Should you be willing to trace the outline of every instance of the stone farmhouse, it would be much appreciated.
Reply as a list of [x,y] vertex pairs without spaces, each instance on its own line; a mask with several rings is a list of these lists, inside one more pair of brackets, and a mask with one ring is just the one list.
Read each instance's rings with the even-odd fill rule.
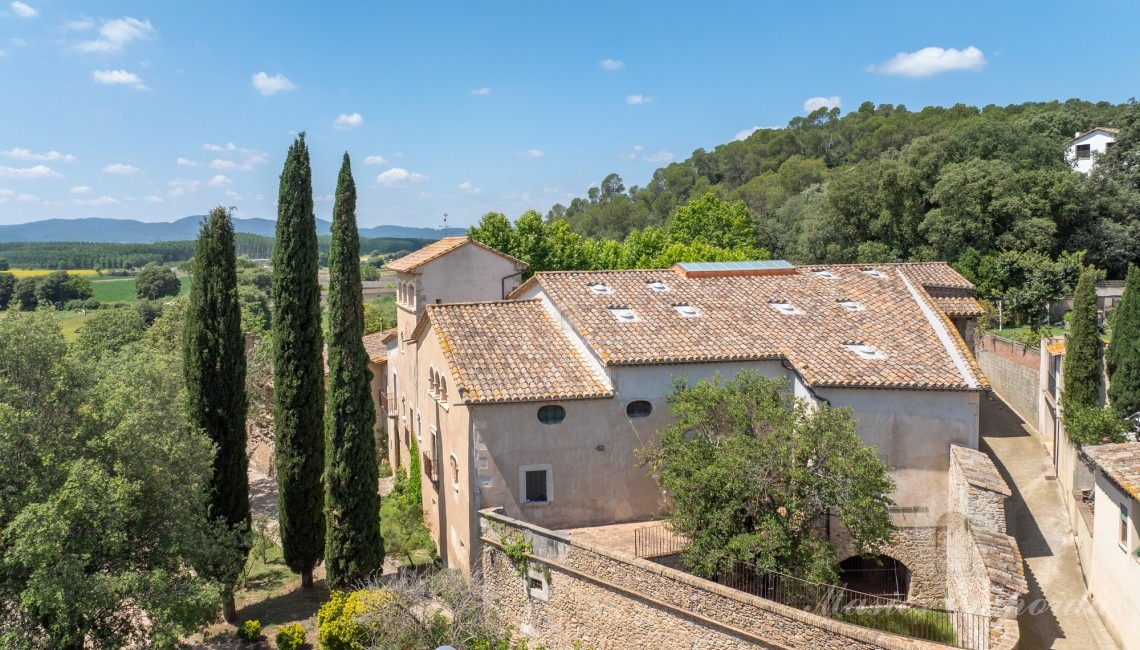
[[469,573],[480,558],[480,510],[496,507],[506,516],[553,530],[651,519],[661,516],[668,505],[657,484],[638,463],[637,455],[669,421],[667,398],[677,380],[692,382],[718,374],[729,379],[743,369],[785,379],[795,395],[811,403],[852,408],[860,435],[895,471],[894,517],[901,530],[890,559],[900,562],[913,599],[937,602],[945,596],[944,536],[951,445],[977,450],[979,402],[989,387],[968,346],[979,310],[971,284],[944,263],[811,266],[798,268],[786,262],[684,263],[662,270],[543,272],[521,283],[525,263],[465,237],[450,237],[387,265],[397,272],[397,329],[384,335],[386,355],[375,355],[376,391],[389,435],[388,454],[395,466],[408,466],[413,445],[421,457],[424,508],[444,563]]

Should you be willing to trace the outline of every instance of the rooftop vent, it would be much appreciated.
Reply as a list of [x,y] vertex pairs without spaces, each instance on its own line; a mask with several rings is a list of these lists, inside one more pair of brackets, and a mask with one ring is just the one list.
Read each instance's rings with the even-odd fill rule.
[[716,277],[757,276],[782,275],[794,275],[796,267],[784,260],[760,260],[756,261],[708,262],[681,262],[674,265],[673,269],[685,278]]
[[854,301],[845,299],[836,300],[839,305],[850,311],[856,312],[859,311],[863,311],[864,309],[860,304]]
[[863,359],[868,360],[881,360],[886,358],[886,355],[874,347],[864,344],[845,344],[845,347]]
[[884,279],[885,275],[880,271],[876,269],[872,268],[866,268],[861,271],[868,275],[877,279]]
[[781,313],[788,315],[797,315],[803,313],[793,305],[785,302],[772,302],[768,304]]
[[683,316],[688,317],[696,317],[700,315],[700,313],[696,308],[689,305],[674,305],[674,309]]
[[828,279],[839,279],[835,274],[828,270],[822,269],[815,269],[810,271],[821,278]]
[[631,309],[625,308],[610,308],[610,311],[619,322],[634,322],[638,320],[636,314]]
[[602,283],[596,283],[588,285],[588,286],[593,294],[598,295],[613,295],[613,290],[609,287]]
[[668,286],[662,282],[658,281],[653,281],[646,284],[647,288],[653,291],[658,292],[665,292],[669,290]]

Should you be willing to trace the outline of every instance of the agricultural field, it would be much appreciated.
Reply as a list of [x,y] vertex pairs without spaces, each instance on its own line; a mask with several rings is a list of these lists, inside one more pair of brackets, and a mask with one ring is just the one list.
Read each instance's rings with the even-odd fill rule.
[[[118,302],[124,302],[131,303],[136,302],[136,279],[132,277],[126,278],[92,279],[93,298],[101,303]],[[189,276],[180,276],[181,288],[179,295],[184,295],[189,292],[190,280]]]
[[[28,277],[36,277],[50,274],[55,271],[48,269],[10,269],[8,272],[13,274],[17,279]],[[95,270],[90,269],[76,269],[65,271],[71,275],[87,276],[91,278],[97,275]]]

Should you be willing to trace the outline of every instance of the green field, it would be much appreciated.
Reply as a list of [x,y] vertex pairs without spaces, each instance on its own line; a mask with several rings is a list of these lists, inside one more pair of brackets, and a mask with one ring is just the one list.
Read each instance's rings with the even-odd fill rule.
[[[92,281],[93,298],[101,303],[118,302],[125,302],[132,303],[136,301],[136,278],[118,278]],[[180,276],[181,288],[179,295],[184,295],[189,292],[190,280],[188,276]]]

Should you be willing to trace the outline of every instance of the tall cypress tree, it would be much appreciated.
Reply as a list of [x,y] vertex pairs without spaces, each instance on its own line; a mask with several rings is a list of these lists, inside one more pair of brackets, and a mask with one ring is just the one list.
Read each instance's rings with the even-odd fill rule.
[[310,160],[302,132],[290,148],[281,174],[274,250],[272,259],[274,318],[273,336],[274,382],[274,418],[280,533],[285,561],[292,571],[301,574],[303,588],[312,588],[312,570],[323,559],[324,547],[323,474],[324,468],[324,388],[320,294],[318,279],[318,244],[313,206]]
[[375,409],[371,396],[371,373],[368,368],[369,360],[362,341],[364,326],[362,285],[360,276],[359,241],[356,218],[356,190],[351,171],[349,155],[345,153],[339,176],[333,213],[329,259],[329,300],[328,393],[326,419],[326,563],[328,584],[333,588],[344,588],[380,569],[384,555],[379,523],[378,472],[374,434]]
[[1069,411],[1083,407],[1099,407],[1099,391],[1101,376],[1101,342],[1097,331],[1096,312],[1096,283],[1099,273],[1091,267],[1086,267],[1082,272],[1076,287],[1063,367],[1064,389],[1062,399],[1065,410]]
[[222,520],[236,533],[237,545],[231,557],[225,557],[204,570],[223,585],[223,613],[227,621],[232,621],[235,614],[233,587],[249,550],[250,511],[246,449],[247,400],[245,390],[246,364],[238,294],[233,223],[226,209],[217,206],[203,224],[195,246],[194,272],[183,338],[184,375],[188,396],[188,416],[192,426],[204,430],[216,446],[211,485],[209,517]]
[[1109,397],[1111,405],[1119,416],[1126,417],[1140,411],[1140,267],[1130,264],[1122,298],[1112,319],[1112,337],[1106,353],[1106,363],[1109,374]]

